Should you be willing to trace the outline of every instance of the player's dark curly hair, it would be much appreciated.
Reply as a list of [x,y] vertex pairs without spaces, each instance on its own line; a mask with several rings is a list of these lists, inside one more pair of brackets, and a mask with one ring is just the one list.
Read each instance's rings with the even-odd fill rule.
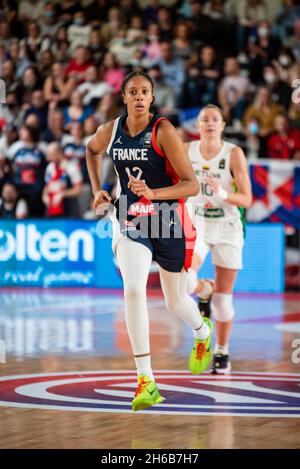
[[151,84],[152,91],[153,93],[154,86],[152,78],[145,72],[141,71],[134,71],[129,73],[128,73],[123,80],[121,88],[123,94],[125,93],[125,89],[127,84],[130,80],[136,76],[140,76],[144,78]]

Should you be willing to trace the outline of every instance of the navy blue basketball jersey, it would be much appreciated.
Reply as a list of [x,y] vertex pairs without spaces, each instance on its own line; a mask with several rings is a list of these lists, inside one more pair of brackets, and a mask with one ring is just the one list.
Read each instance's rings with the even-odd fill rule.
[[[134,194],[128,187],[129,175],[145,181],[148,187],[153,189],[171,186],[179,182],[179,178],[165,155],[158,147],[156,143],[156,136],[158,123],[164,118],[155,113],[145,129],[135,136],[131,137],[124,131],[124,127],[127,115],[122,116],[115,120],[110,141],[106,151],[113,161],[118,178],[118,197],[115,203],[117,218],[120,224],[120,229],[122,233],[131,238],[146,245],[152,250],[154,259],[162,265],[158,258],[158,252],[173,251],[173,265],[167,260],[163,267],[168,270],[179,271],[178,265],[187,265],[185,261],[187,252],[185,247],[186,229],[187,225],[192,226],[186,211],[184,200],[158,200],[152,201]],[[138,238],[136,234],[138,222],[141,234]],[[169,232],[169,236],[163,236],[162,231]],[[192,254],[189,249],[189,259]]]
[[[129,179],[129,174],[139,179],[144,180],[149,187],[154,189],[173,185],[175,180],[178,182],[178,178],[176,174],[168,164],[168,161],[156,144],[156,136],[157,126],[161,120],[165,119],[156,114],[152,118],[146,128],[134,137],[129,136],[123,129],[127,115],[118,118],[115,122],[109,146],[107,152],[112,159],[119,179],[120,184],[121,194],[128,196],[128,207],[133,204],[139,201],[139,197],[134,194],[127,186]],[[169,203],[174,203],[174,201],[166,201]]]

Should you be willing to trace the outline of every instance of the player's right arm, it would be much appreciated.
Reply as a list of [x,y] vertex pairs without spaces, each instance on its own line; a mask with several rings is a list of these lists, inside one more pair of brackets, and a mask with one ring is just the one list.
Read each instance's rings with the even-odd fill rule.
[[95,209],[100,205],[111,201],[111,197],[107,191],[101,190],[102,157],[103,152],[106,150],[109,144],[112,132],[114,121],[108,123],[100,125],[96,132],[90,139],[87,145],[86,150],[86,160],[88,172],[90,180],[92,187],[92,191],[94,198],[94,207]]

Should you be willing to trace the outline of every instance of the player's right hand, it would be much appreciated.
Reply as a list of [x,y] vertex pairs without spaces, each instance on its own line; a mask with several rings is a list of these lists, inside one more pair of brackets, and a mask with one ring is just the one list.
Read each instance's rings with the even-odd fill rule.
[[94,197],[94,208],[96,211],[97,214],[98,212],[98,210],[105,210],[110,204],[112,200],[111,196],[110,195],[107,191],[103,190],[98,190],[100,191],[95,192]]

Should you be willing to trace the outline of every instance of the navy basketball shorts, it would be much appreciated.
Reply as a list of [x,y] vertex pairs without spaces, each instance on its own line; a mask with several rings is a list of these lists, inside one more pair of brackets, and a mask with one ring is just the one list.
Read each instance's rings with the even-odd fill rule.
[[123,237],[126,237],[144,245],[152,252],[153,260],[157,262],[164,270],[171,272],[181,272],[183,268],[187,271],[190,268],[196,239],[196,231],[192,223],[184,203],[179,203],[175,209],[165,211],[160,211],[156,214],[152,215],[141,216],[118,220],[116,213],[113,219],[113,250],[115,251],[118,240]]

